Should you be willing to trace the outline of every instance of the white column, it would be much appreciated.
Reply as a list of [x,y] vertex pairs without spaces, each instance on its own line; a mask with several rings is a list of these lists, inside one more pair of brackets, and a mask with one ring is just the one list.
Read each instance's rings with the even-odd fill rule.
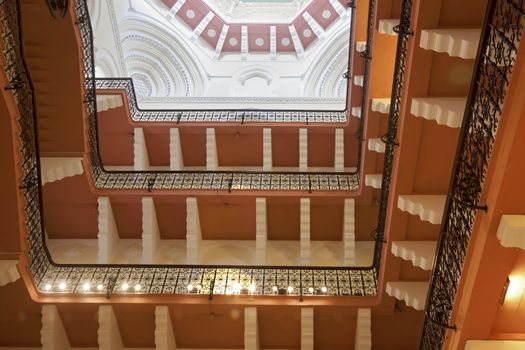
[[115,315],[113,311],[112,306],[108,305],[100,305],[98,311],[98,321],[99,325],[98,334],[98,340],[99,350],[123,350],[124,348],[121,337],[117,321]]
[[385,151],[386,147],[384,142],[379,138],[372,138],[368,139],[368,150],[377,152],[378,153],[385,153]]
[[399,209],[408,213],[419,216],[421,220],[429,222],[433,224],[440,224],[442,219],[446,200],[446,195],[399,195],[397,204]]
[[187,211],[186,227],[187,231],[186,241],[187,255],[187,263],[193,264],[197,263],[198,259],[199,247],[202,240],[202,235],[201,230],[199,213],[197,199],[193,197],[189,197],[186,199]]
[[50,183],[56,181],[60,180],[64,178],[82,174],[84,173],[81,157],[61,157],[57,158],[53,157],[41,157],[41,172],[42,184]]
[[66,332],[57,309],[55,305],[42,305],[42,319],[41,338],[42,350],[66,350],[71,348]]
[[334,170],[337,172],[343,172],[344,170],[344,129],[340,128],[339,128],[335,130],[335,146],[334,151],[335,155],[334,164]]
[[150,166],[148,152],[144,135],[142,128],[134,128],[134,170],[139,171],[144,170],[148,170]]
[[300,203],[300,259],[302,265],[309,265],[311,257],[310,250],[310,198],[301,198]]
[[272,141],[271,128],[263,128],[263,171],[271,171],[273,166],[272,153]]
[[161,239],[156,214],[154,203],[152,197],[144,197],[142,200],[142,262],[146,264],[150,264],[154,262]]
[[321,37],[324,31],[323,27],[312,17],[308,11],[304,11],[306,12],[303,12],[303,17],[310,27],[315,34],[318,38]]
[[201,21],[193,31],[191,39],[195,40],[201,35],[203,31],[214,17],[214,13],[210,11]]
[[259,338],[257,316],[257,311],[256,307],[246,307],[244,310],[244,350],[259,350]]
[[314,308],[301,308],[301,350],[314,350]]
[[267,221],[266,198],[256,198],[256,265],[263,265],[266,263],[267,241]]
[[378,31],[380,34],[384,34],[394,36],[398,34],[394,31],[394,29],[398,24],[399,26],[400,20],[398,19],[380,19],[378,23]]
[[355,266],[356,262],[355,241],[355,199],[346,198],[344,202],[344,214],[343,237],[343,241],[344,263],[345,266]]
[[214,56],[215,60],[219,58],[223,48],[225,41],[227,35],[229,30],[229,26],[225,24],[224,23],[217,43],[217,44],[215,48]]
[[277,56],[277,45],[276,40],[277,42],[276,30],[276,26],[270,26],[270,58],[273,60],[275,60]]
[[206,128],[206,166],[207,170],[212,171],[217,170],[218,166],[217,147],[216,143],[215,128]]
[[370,350],[372,346],[371,320],[371,308],[360,308],[358,309],[356,330],[355,345],[354,350]]
[[307,171],[308,165],[308,150],[307,133],[307,129],[305,128],[300,128],[299,131],[299,171],[303,172]]
[[112,261],[113,253],[117,246],[119,241],[119,237],[118,232],[110,202],[109,197],[100,197],[97,199],[98,207],[98,263],[103,264],[111,263]]
[[337,0],[329,0],[329,2],[340,17],[344,16],[346,12],[346,10],[342,4]]
[[365,177],[365,186],[367,186],[371,187],[375,189],[380,189],[382,186],[382,175],[381,173],[379,174],[366,174]]
[[155,350],[176,350],[176,342],[174,334],[173,327],[169,311],[168,306],[155,306]]
[[453,57],[460,57],[464,59],[476,59],[477,51],[480,39],[481,29],[448,28],[446,29],[425,29],[421,30],[420,47],[426,50],[431,50],[437,52],[444,52]]
[[248,41],[248,28],[246,25],[242,25],[244,26],[241,26],[241,59],[246,61],[249,50]]
[[446,125],[452,128],[457,128],[461,127],[466,104],[466,98],[460,97],[427,97],[425,98],[412,98],[410,113],[417,117],[422,117],[428,120],[433,120],[442,125]]
[[101,112],[106,111],[110,109],[117,108],[123,106],[123,100],[121,95],[120,94],[112,95],[98,95],[97,93],[96,98],[96,102],[97,112]]
[[3,260],[1,261],[0,262],[0,286],[3,286],[9,283],[14,282],[20,278],[20,276],[17,267],[18,261],[16,260]]
[[390,110],[390,108],[391,98],[389,97],[387,98],[373,98],[371,104],[371,110],[375,112],[378,112],[382,114],[389,114]]
[[301,41],[294,25],[293,24],[287,28],[289,28],[289,31],[295,48],[296,54],[298,58],[302,58],[304,55],[304,49]]
[[500,241],[500,243],[503,247],[510,248],[519,248],[525,251],[525,215],[502,215],[500,221],[497,231],[497,237]]
[[184,166],[183,163],[183,157],[181,144],[179,130],[178,128],[170,128],[170,170],[178,171],[182,170]]

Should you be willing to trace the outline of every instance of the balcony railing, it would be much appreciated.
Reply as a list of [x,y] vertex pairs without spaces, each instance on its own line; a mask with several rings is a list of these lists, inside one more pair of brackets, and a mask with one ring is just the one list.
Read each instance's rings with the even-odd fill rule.
[[473,81],[463,121],[453,174],[443,218],[440,237],[427,301],[426,311],[420,349],[436,350],[443,348],[447,331],[455,329],[451,318],[463,268],[477,212],[486,208],[480,201],[486,174],[496,136],[501,113],[503,108],[525,23],[525,13],[523,0],[489,0]]
[[[80,293],[103,294],[107,293],[148,294],[219,294],[287,295],[300,297],[312,295],[345,296],[375,296],[378,288],[376,274],[379,266],[375,264],[369,267],[334,267],[216,266],[164,265],[69,265],[53,263],[45,242],[43,215],[43,207],[37,120],[35,113],[35,98],[33,85],[28,68],[24,61],[19,0],[0,0],[0,15],[6,76],[9,83],[5,88],[12,91],[19,113],[18,122],[20,130],[19,138],[22,176],[21,180],[26,218],[28,267],[38,291],[45,293]],[[90,116],[96,112],[94,79],[86,79],[86,106]],[[137,177],[145,179],[140,184],[141,188],[151,188],[151,174],[138,173],[132,184],[121,182],[114,187],[137,186]],[[84,0],[78,0],[76,8],[80,26],[90,22]],[[92,45],[83,45],[85,67],[92,67]],[[89,43],[90,28],[81,31],[84,41]],[[154,184],[161,184],[159,177],[155,177]],[[96,129],[89,132],[96,138]],[[99,181],[103,173],[94,177]],[[134,285],[140,285],[140,289],[134,289]],[[228,186],[232,183],[226,179]],[[132,288],[125,289],[126,284]]]

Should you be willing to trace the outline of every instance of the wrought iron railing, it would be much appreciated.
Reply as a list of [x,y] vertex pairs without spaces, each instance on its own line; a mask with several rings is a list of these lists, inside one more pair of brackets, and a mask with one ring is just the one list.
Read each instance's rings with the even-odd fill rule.
[[[93,36],[87,6],[84,0],[76,0],[76,15],[82,42],[83,71],[85,84],[85,102],[89,124],[90,163],[92,176],[96,187],[102,189],[141,189],[145,190],[168,189],[199,189],[222,190],[272,190],[315,191],[357,191],[359,187],[359,169],[351,172],[273,172],[251,171],[111,171],[105,170],[100,157],[99,146],[99,137],[96,113],[96,86],[101,87],[111,80],[99,80],[95,78],[94,65]],[[193,114],[197,118],[214,118],[223,115],[224,111],[184,111],[182,117],[191,119]],[[147,111],[157,118],[176,119],[178,111]],[[134,93],[128,80],[124,85],[129,101],[134,101]],[[132,105],[131,114],[140,120],[145,112]],[[117,79],[113,81],[112,89],[120,86],[122,81]],[[325,118],[321,112],[310,112],[316,114],[320,118]],[[235,115],[245,113],[253,113],[248,111],[240,112],[236,110]],[[292,112],[280,111],[285,115]],[[274,113],[267,110],[265,113]]]
[[413,34],[410,29],[412,9],[412,0],[404,0],[402,4],[400,20],[400,24],[394,28],[398,36],[393,82],[392,89],[387,133],[381,139],[386,144],[385,148],[382,180],[381,187],[381,194],[378,223],[375,238],[374,263],[379,265],[381,258],[382,248],[385,242],[384,239],[386,219],[390,192],[390,185],[396,147],[398,146],[397,137],[397,130],[399,117],[407,55],[408,38]]
[[[12,91],[19,113],[18,122],[20,129],[19,139],[22,162],[22,189],[24,196],[24,208],[26,216],[27,246],[29,269],[38,290],[45,293],[75,293],[108,294],[115,293],[148,294],[230,294],[277,295],[283,294],[301,297],[311,295],[350,296],[376,296],[377,290],[376,267],[275,267],[162,265],[73,265],[57,264],[53,262],[45,243],[42,192],[37,121],[35,113],[34,91],[28,68],[25,63],[23,51],[19,0],[0,0],[0,17],[5,65],[4,69],[9,83],[6,87]],[[86,79],[85,102],[89,113],[95,113],[94,80]],[[87,15],[84,0],[78,0],[77,11],[80,19]],[[83,46],[84,60],[89,60],[92,54],[92,47]],[[89,33],[81,32],[83,36]]]
[[[124,90],[130,112],[131,119],[136,122],[160,122],[183,123],[236,123],[240,124],[261,123],[302,123],[306,124],[315,123],[343,123],[347,122],[347,112],[346,108],[340,111],[312,110],[273,110],[251,109],[209,109],[173,110],[141,109],[138,107],[133,80],[130,78],[96,78],[96,90]],[[282,104],[289,103],[283,98]]]
[[503,108],[525,23],[525,13],[523,0],[489,0],[475,71],[462,126],[461,138],[458,147],[454,169],[444,214],[428,297],[420,349],[436,350],[443,347],[447,331],[456,328],[451,322],[452,312],[477,212],[487,208],[479,203],[495,139],[501,114]]

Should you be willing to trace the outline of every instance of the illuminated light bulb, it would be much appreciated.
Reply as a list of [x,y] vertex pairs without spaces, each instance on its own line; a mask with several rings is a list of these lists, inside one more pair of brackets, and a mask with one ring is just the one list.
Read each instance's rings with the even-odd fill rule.
[[202,287],[199,283],[196,287],[199,292],[202,288]]
[[140,284],[138,284],[134,286],[134,290],[137,291],[137,292],[141,290],[141,288]]
[[313,293],[314,292],[314,288],[313,287],[309,287],[308,290],[309,293]]
[[321,289],[322,294],[323,293],[326,293],[327,291],[327,287],[323,286]]
[[127,291],[129,287],[130,286],[126,283],[124,283],[121,288],[123,291]]
[[190,283],[187,287],[188,291],[192,291],[193,289],[193,285],[191,284]]
[[272,289],[273,292],[277,292],[278,291],[278,287],[277,286],[273,286]]
[[101,291],[102,289],[103,291],[103,287],[104,288],[102,284],[98,284],[97,286],[97,290]]
[[292,286],[288,286],[287,288],[287,292],[290,293],[292,293],[294,289]]
[[255,292],[256,288],[255,284],[252,284],[249,286],[249,290],[251,293]]
[[59,285],[59,289],[61,290],[65,290],[66,288],[66,284],[65,282],[61,282]]
[[234,292],[235,293],[239,293],[241,289],[241,287],[239,283],[235,282],[232,286],[232,288]]
[[83,287],[83,291],[89,291],[91,287],[89,283],[85,282],[87,283],[84,283]]
[[51,283],[50,285],[49,283],[45,285],[44,288],[46,291],[52,290],[50,289],[52,288]]

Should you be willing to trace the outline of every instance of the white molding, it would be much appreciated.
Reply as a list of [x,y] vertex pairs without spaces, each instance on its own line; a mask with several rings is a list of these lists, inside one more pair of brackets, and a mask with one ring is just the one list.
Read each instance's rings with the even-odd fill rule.
[[248,55],[249,50],[248,39],[248,28],[246,25],[242,25],[244,26],[241,26],[241,58],[242,60],[246,60]]
[[99,325],[98,332],[98,340],[99,350],[124,350],[123,344],[115,314],[111,305],[100,305],[98,311],[98,321]]
[[301,265],[309,265],[311,261],[311,255],[310,232],[310,198],[301,198],[300,201],[300,257]]
[[193,197],[188,197],[186,200],[187,209],[186,230],[187,228],[186,241],[187,259],[187,263],[194,264],[198,262],[199,252],[200,244],[201,246],[202,236],[199,212],[198,206],[197,199]]
[[122,97],[120,94],[112,95],[101,94],[97,94],[96,97],[96,105],[97,111],[98,113],[106,111],[112,109],[120,107],[124,105]]
[[150,170],[150,165],[148,152],[144,135],[143,128],[134,128],[134,170],[137,171]]
[[318,38],[319,38],[323,35],[324,31],[324,30],[320,24],[312,17],[308,11],[304,11],[306,12],[303,12],[302,16],[307,23]]
[[379,138],[372,138],[368,139],[368,149],[369,151],[373,151],[379,153],[385,153],[386,146],[384,142]]
[[500,243],[503,247],[510,248],[519,248],[525,251],[525,215],[502,215],[500,221],[497,231],[497,237],[500,241]]
[[475,59],[477,54],[477,49],[479,44],[481,29],[475,28],[476,29],[455,28],[451,29],[425,29],[421,30],[421,34],[419,46],[424,49],[442,53],[444,52],[453,57],[460,57],[464,59]]
[[432,269],[437,242],[433,241],[392,241],[391,251],[394,256],[399,257],[407,261],[411,261],[414,266],[422,268],[424,270],[430,270]]
[[293,24],[289,26],[288,27],[289,31],[294,45],[297,57],[300,59],[304,57],[304,48],[294,25]]
[[452,128],[457,128],[461,127],[466,104],[466,98],[446,97],[427,97],[425,98],[412,98],[410,113],[417,117],[422,117],[428,120],[434,120],[440,125],[446,125]]
[[97,197],[98,209],[98,233],[97,237],[98,251],[98,263],[103,264],[111,263],[115,249],[119,241],[119,236],[111,205],[109,197]]
[[362,87],[364,86],[364,76],[362,75],[355,75],[353,79],[353,82],[355,86]]
[[429,282],[399,281],[395,282],[386,282],[386,293],[391,296],[399,300],[405,301],[406,305],[411,307],[417,310],[423,310],[425,307],[428,290],[429,286]]
[[344,201],[344,207],[343,230],[343,238],[344,266],[355,266],[356,262],[355,232],[355,199],[346,198]]
[[202,33],[207,26],[214,17],[214,13],[211,11],[207,13],[207,14],[199,23],[195,28],[193,31],[191,38],[192,40],[196,40]]
[[177,0],[175,4],[174,4],[170,10],[174,15],[176,15],[185,3],[188,0]]
[[301,310],[301,350],[314,350],[314,308],[306,308],[302,307]]
[[371,104],[371,110],[375,112],[378,112],[382,114],[389,114],[390,108],[391,98],[389,97],[387,98],[373,98]]
[[17,281],[20,277],[20,275],[17,268],[18,261],[16,260],[1,260],[0,263],[0,286],[3,286],[9,283]]
[[266,264],[267,248],[267,214],[266,199],[257,197],[256,201],[256,256],[255,260],[256,265],[262,265]]
[[219,59],[221,53],[227,36],[229,30],[229,26],[225,24],[224,23],[216,46],[214,52],[214,56],[212,56],[216,59]]
[[393,36],[397,35],[393,28],[400,24],[400,20],[398,19],[380,19],[379,22],[378,27],[378,31],[380,34],[384,34]]
[[351,115],[358,118],[361,118],[361,107],[352,107],[351,110]]
[[366,41],[357,41],[355,45],[355,50],[360,53],[362,53],[366,51],[366,47],[367,43]]
[[170,170],[178,171],[183,170],[184,167],[182,150],[179,129],[177,128],[170,128],[170,166]]
[[446,200],[446,195],[399,195],[397,205],[400,210],[410,213],[410,214],[419,216],[421,220],[429,222],[433,224],[440,224],[442,219]]
[[151,197],[143,197],[142,200],[142,262],[145,264],[150,264],[154,263],[161,239],[153,198]]
[[382,183],[382,174],[366,174],[365,177],[365,186],[367,186],[371,187],[375,189],[381,189]]
[[218,160],[217,149],[215,131],[215,128],[207,128],[206,131],[206,170],[211,171],[216,171],[219,165]]
[[346,10],[342,4],[337,0],[329,0],[329,2],[333,8],[338,14],[341,18],[342,17],[346,14]]
[[335,129],[335,136],[334,159],[334,168],[335,172],[343,172],[344,170],[344,129],[340,128],[336,128],[338,129]]
[[71,349],[71,346],[56,306],[54,305],[42,305],[42,327],[40,332],[41,338],[42,350],[66,350]]
[[244,350],[259,350],[260,348],[259,335],[258,328],[257,311],[256,307],[244,307]]
[[271,128],[263,128],[263,171],[271,171],[273,166],[272,151],[272,139]]
[[168,306],[155,306],[155,350],[176,350],[176,342],[174,334],[173,326]]
[[304,172],[306,172],[308,168],[308,140],[307,129],[305,128],[300,128],[299,131],[299,171]]
[[83,174],[84,171],[81,157],[61,157],[57,158],[53,157],[41,157],[41,169],[42,185],[56,181],[61,180],[65,178]]
[[372,346],[371,315],[371,308],[359,308],[357,311],[357,320],[355,342],[354,350],[371,350]]
[[273,25],[271,26],[270,27],[270,58],[273,60],[275,60],[277,56],[277,40],[276,27],[277,26]]
[[525,341],[519,340],[467,340],[465,345],[464,350],[520,350],[525,349]]

